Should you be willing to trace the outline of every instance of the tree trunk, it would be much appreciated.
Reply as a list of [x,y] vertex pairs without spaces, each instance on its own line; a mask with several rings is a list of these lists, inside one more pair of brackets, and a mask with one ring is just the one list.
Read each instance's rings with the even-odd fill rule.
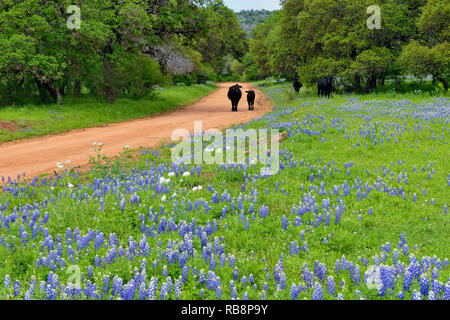
[[49,82],[47,82],[43,84],[44,86],[48,91],[52,97],[55,103],[60,104],[64,104],[64,100],[59,90],[56,86]]
[[113,83],[113,75],[112,77],[113,66],[111,61],[108,55],[113,53],[113,49],[111,45],[112,44],[107,44],[104,49],[103,52],[103,65],[104,73],[105,89],[106,101],[111,104],[114,103],[116,98]]
[[354,76],[353,80],[354,90],[358,92],[359,91],[361,90],[361,78],[359,74],[360,73],[355,73]]
[[380,86],[384,86],[385,84],[385,76],[384,75],[382,76],[381,77],[379,82]]
[[438,76],[437,77],[437,81],[438,79],[441,83],[442,82],[443,85],[445,90],[448,91],[448,83],[446,79],[444,78],[446,77]]
[[115,98],[115,93],[113,88],[109,86],[107,86],[105,90],[106,97],[106,101],[111,104],[112,104],[115,102],[116,96]]
[[66,93],[67,86],[67,82],[65,80],[61,85],[59,89],[59,92],[62,94],[60,95],[65,95]]
[[377,87],[376,80],[376,76],[375,74],[371,74],[367,79],[366,81],[365,92],[367,93],[371,93]]
[[74,95],[77,99],[80,96],[81,92],[81,82],[78,80],[77,79],[74,83]]
[[43,103],[49,103],[49,98],[48,93],[42,83],[37,79],[35,80],[36,82],[40,98]]

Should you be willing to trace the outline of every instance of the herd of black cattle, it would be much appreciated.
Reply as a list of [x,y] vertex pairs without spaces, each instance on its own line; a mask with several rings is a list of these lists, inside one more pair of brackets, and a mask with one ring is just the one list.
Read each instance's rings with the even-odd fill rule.
[[[237,84],[230,87],[228,93],[228,97],[232,104],[232,111],[237,113],[238,109],[239,102],[242,97],[242,93],[240,89],[243,87]],[[333,77],[325,77],[327,78],[322,78],[318,80],[318,97],[326,97],[330,98],[330,96],[332,89],[332,85]],[[255,94],[254,90],[245,91],[247,94],[247,99],[249,110],[254,110]],[[293,87],[295,92],[299,93],[302,84],[299,80],[296,74],[293,81]]]

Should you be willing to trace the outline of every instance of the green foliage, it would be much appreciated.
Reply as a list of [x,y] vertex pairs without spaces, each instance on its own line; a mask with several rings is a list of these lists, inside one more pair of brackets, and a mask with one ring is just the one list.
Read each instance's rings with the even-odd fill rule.
[[119,66],[117,68],[123,80],[122,87],[127,89],[128,94],[133,97],[138,98],[149,95],[155,85],[164,85],[168,84],[168,77],[163,75],[160,70],[160,67],[158,63],[147,56],[148,55],[138,54],[136,55],[128,55],[126,60]]
[[250,53],[249,53],[243,58],[242,62],[244,69],[244,76],[247,81],[251,81],[260,80],[264,78],[255,62],[254,61],[254,55]]
[[227,62],[226,60],[228,56],[230,56],[235,59],[240,59],[245,55],[248,50],[248,42],[247,35],[241,26],[235,13],[224,5],[221,1],[215,1],[209,8],[210,29],[207,35],[199,40],[197,47],[203,58],[204,62],[209,64],[217,73],[221,73],[226,66]]
[[446,42],[436,45],[432,48],[422,45],[417,41],[413,40],[405,47],[399,57],[398,61],[404,71],[405,74],[413,75],[419,78],[425,78],[430,74],[443,83],[445,89],[448,89],[448,81],[450,74],[450,58],[449,54],[450,50],[450,43]]
[[426,4],[422,9],[422,14],[418,22],[418,29],[422,34],[425,41],[431,45],[435,45],[438,43],[446,42],[450,41],[450,2],[443,0],[428,0]]
[[[168,57],[158,55],[158,48],[166,48],[165,54],[183,58],[189,66],[182,73],[191,76],[195,83],[216,79],[211,69],[218,73],[222,70],[226,55],[240,60],[248,50],[247,37],[240,25],[234,12],[223,5],[222,0],[177,0],[173,1],[97,0],[77,2],[66,0],[49,0],[44,5],[34,0],[0,2],[0,100],[2,105],[22,103],[27,94],[31,103],[40,100],[43,104],[52,101],[62,104],[65,96],[77,96],[85,92],[112,103],[116,99],[126,95],[141,97],[150,93],[154,85],[165,85],[170,77],[165,77],[171,68],[166,65]],[[81,9],[81,28],[69,30],[66,23],[71,14],[66,13],[67,8],[75,3]],[[175,57],[170,63],[175,64],[180,63]]]
[[244,65],[236,59],[235,59],[232,64],[230,68],[233,73],[237,74],[242,75],[244,71]]
[[[255,28],[250,46],[250,52],[254,57],[254,61],[263,76],[280,76],[292,79],[296,72],[302,83],[313,86],[320,77],[331,76],[340,81],[339,85],[344,91],[353,90],[358,91],[362,88],[361,81],[365,81],[365,90],[369,92],[384,84],[386,78],[396,78],[405,73],[421,76],[432,74],[446,87],[448,76],[448,47],[450,12],[450,4],[444,0],[414,0],[406,1],[386,0],[379,4],[381,11],[381,29],[368,29],[365,22],[369,16],[366,12],[367,7],[373,3],[367,0],[287,0],[282,3],[282,10],[274,14],[262,24]],[[421,53],[427,50],[417,46],[425,44],[430,48],[436,46],[422,57],[413,48],[418,48]]]

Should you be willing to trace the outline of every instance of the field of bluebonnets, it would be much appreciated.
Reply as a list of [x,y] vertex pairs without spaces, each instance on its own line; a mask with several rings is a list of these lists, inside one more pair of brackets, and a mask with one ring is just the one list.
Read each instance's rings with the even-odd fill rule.
[[[170,144],[156,150],[144,150],[137,155],[126,151],[119,160],[105,160],[97,143],[99,156],[92,159],[93,171],[82,175],[75,170],[61,170],[57,177],[34,179],[23,174],[9,181],[5,178],[0,200],[0,298],[7,299],[418,299],[450,299],[449,237],[450,137],[450,101],[445,97],[367,95],[363,96],[336,96],[326,100],[304,96],[290,100],[286,83],[262,88],[275,102],[274,111],[239,128],[278,128],[285,133],[280,148],[280,172],[273,176],[260,176],[259,165],[173,165],[170,160]],[[80,287],[75,281],[80,270]]]

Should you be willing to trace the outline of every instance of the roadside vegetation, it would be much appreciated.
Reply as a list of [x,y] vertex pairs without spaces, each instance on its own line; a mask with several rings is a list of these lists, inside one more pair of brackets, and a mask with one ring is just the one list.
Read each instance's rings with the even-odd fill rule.
[[137,99],[129,98],[119,98],[112,104],[106,104],[88,96],[80,98],[67,99],[64,105],[35,105],[13,106],[0,108],[0,143],[20,139],[59,133],[67,131],[104,125],[124,121],[148,117],[171,111],[190,104],[211,93],[216,87],[213,83],[185,85],[181,82],[178,86],[161,87],[153,90],[149,96]]

